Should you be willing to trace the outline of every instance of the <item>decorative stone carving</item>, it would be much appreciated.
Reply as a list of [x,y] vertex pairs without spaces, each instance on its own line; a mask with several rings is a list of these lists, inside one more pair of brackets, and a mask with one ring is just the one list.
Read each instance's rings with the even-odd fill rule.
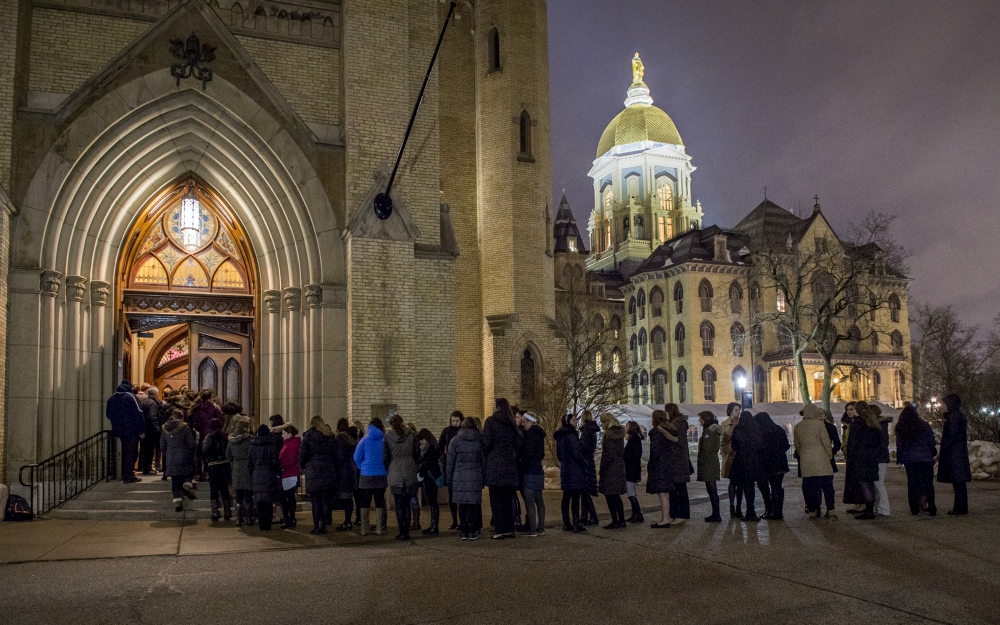
[[81,302],[85,294],[88,281],[88,279],[82,276],[66,276],[66,296],[68,300],[76,302]]
[[277,290],[267,290],[269,291],[264,291],[263,296],[265,307],[268,313],[279,313],[280,311],[281,292]]
[[253,316],[253,296],[221,296],[214,294],[135,293],[127,292],[124,298],[123,307],[126,312],[172,314],[215,315],[249,317]]
[[380,219],[376,216],[374,205],[376,196],[386,188],[391,170],[387,163],[382,163],[373,173],[373,183],[359,205],[348,219],[348,229],[352,237],[359,239],[378,239],[402,242],[414,242],[420,237],[420,232],[405,202],[398,195],[396,190],[389,192],[394,208],[388,219]]
[[91,292],[91,298],[92,304],[99,306],[105,306],[109,297],[111,287],[110,283],[95,280],[90,282]]
[[296,287],[287,287],[283,289],[283,297],[287,311],[299,311],[301,308],[301,289]]
[[171,40],[171,53],[182,61],[171,66],[171,76],[176,78],[178,88],[181,80],[191,77],[203,83],[203,90],[205,90],[207,83],[212,80],[213,74],[212,69],[205,65],[215,59],[215,52],[216,48],[207,44],[202,44],[193,31],[186,41],[179,39]]
[[323,300],[323,293],[321,285],[306,285],[304,288],[304,292],[307,308],[315,308],[321,305]]
[[50,297],[54,297],[58,295],[64,274],[57,271],[43,271],[41,275],[40,284],[41,294]]
[[138,342],[138,348],[141,349],[145,349],[146,347],[146,343],[145,339],[139,338],[137,344]]

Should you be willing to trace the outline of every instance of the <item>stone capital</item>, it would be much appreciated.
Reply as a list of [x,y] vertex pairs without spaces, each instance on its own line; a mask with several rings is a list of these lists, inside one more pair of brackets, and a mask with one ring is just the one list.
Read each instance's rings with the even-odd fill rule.
[[40,280],[40,288],[42,296],[55,297],[58,295],[64,275],[60,272],[56,271],[43,271]]
[[311,309],[320,306],[323,300],[323,291],[321,285],[306,285],[304,288],[304,294],[307,308]]
[[269,290],[263,292],[263,299],[265,307],[268,313],[280,313],[281,292],[277,290]]
[[103,281],[92,280],[90,283],[92,304],[99,306],[105,306],[109,297],[111,288],[111,284]]
[[86,291],[88,280],[86,277],[80,276],[66,276],[66,294],[67,300],[75,302],[82,302]]
[[301,289],[296,287],[286,287],[282,291],[286,309],[290,311],[299,311],[301,308]]

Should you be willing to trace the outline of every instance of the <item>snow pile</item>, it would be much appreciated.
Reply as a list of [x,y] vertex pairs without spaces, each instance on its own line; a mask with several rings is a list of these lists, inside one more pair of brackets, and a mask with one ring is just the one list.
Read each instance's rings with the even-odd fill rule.
[[971,441],[968,446],[969,448],[969,458],[973,480],[984,480],[1000,476],[1000,445],[985,441]]

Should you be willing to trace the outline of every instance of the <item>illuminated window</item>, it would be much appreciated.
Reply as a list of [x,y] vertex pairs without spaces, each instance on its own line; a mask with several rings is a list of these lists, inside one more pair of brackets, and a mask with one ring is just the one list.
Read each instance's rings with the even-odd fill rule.
[[664,345],[667,341],[666,333],[662,328],[657,326],[651,333],[650,337],[652,348],[653,359],[658,360],[662,359],[664,355]]
[[185,260],[181,262],[175,271],[171,282],[172,286],[177,286],[187,288],[208,288],[209,285],[208,278],[204,269],[198,261],[192,256],[188,256]]
[[158,367],[188,354],[188,338],[184,337],[171,346],[163,355],[157,365]]
[[785,294],[781,289],[777,289],[776,298],[776,304],[777,312],[783,313],[786,312],[786,305]]
[[658,240],[663,241],[669,240],[666,233],[666,218],[663,216],[657,216],[657,236]]
[[168,285],[168,276],[163,266],[155,257],[148,257],[140,266],[133,281],[135,284],[164,286]]
[[617,374],[621,372],[621,352],[616,348],[612,353],[612,369],[613,373]]
[[705,366],[702,372],[702,378],[704,385],[704,399],[708,402],[715,402],[715,384],[717,377],[714,368],[710,366]]
[[232,289],[244,289],[246,285],[239,271],[231,261],[227,260],[218,269],[213,279],[213,288]]
[[603,358],[601,352],[596,352],[595,357],[595,369],[596,373],[601,373],[603,370],[603,364],[602,362]]
[[659,199],[661,211],[674,210],[673,187],[672,181],[666,176],[660,176],[657,180],[657,195]]
[[714,355],[714,348],[715,330],[713,324],[707,320],[702,322],[700,329],[700,334],[703,350],[703,355],[708,356]]

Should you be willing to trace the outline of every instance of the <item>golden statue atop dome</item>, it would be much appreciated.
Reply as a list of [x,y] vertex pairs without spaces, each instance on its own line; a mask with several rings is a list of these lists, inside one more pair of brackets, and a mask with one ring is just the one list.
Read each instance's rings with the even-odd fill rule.
[[639,56],[638,52],[636,52],[632,60],[633,85],[634,84],[643,82],[644,70],[644,66]]

